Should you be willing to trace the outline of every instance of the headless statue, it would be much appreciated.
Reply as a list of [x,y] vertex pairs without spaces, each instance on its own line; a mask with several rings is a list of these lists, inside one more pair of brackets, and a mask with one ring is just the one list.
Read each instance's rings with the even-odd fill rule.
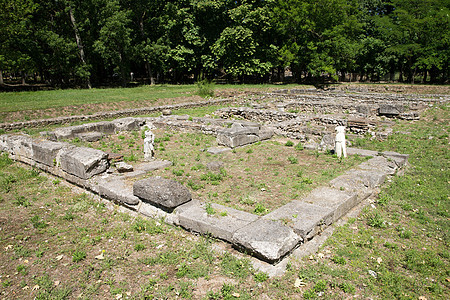
[[145,130],[144,147],[144,159],[146,160],[150,160],[154,158],[154,139],[155,137],[152,131],[148,130],[146,132]]
[[338,158],[339,157],[347,157],[346,146],[345,131],[345,127],[343,126],[338,126],[335,128],[336,132],[335,147],[335,152]]

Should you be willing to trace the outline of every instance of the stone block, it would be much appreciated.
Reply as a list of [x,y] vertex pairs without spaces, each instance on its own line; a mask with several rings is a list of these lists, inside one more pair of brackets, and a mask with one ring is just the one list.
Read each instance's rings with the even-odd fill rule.
[[0,142],[1,147],[4,151],[14,155],[18,158],[23,157],[30,159],[33,157],[33,153],[32,144],[33,141],[31,137],[27,135],[12,135],[6,134],[8,135],[2,135]]
[[396,161],[390,160],[382,156],[376,156],[364,162],[359,165],[359,168],[365,170],[375,170],[383,172],[389,175],[391,175],[395,174],[397,168],[398,168],[395,162]]
[[97,174],[104,172],[109,166],[106,153],[102,151],[90,148],[82,147],[77,147],[66,150],[63,150],[60,159],[61,169],[68,173],[72,174],[79,177],[83,179],[87,179]]
[[237,135],[231,136],[223,134],[218,134],[217,137],[217,141],[219,145],[223,145],[232,148],[249,144],[259,141],[259,137],[255,135]]
[[258,135],[259,139],[262,140],[266,140],[272,138],[274,134],[274,129],[272,128],[267,127],[263,127],[259,130]]
[[396,116],[404,112],[404,108],[402,105],[386,104],[381,104],[379,105],[378,114],[381,115],[392,116]]
[[212,148],[208,148],[207,151],[209,153],[215,155],[226,152],[231,151],[231,148],[225,147],[210,147]]
[[386,177],[386,174],[380,171],[370,170],[350,170],[344,174],[330,181],[330,185],[336,189],[346,191],[352,191],[357,192],[360,197],[366,197],[372,193],[372,189],[377,187],[381,185],[384,181]]
[[348,147],[347,150],[347,154],[350,155],[359,155],[365,157],[371,156],[374,157],[378,155],[379,154],[378,151],[376,151],[361,149]]
[[265,219],[284,222],[289,227],[293,228],[294,232],[299,235],[305,240],[311,238],[321,231],[322,226],[331,224],[333,220],[333,210],[330,208],[299,201],[291,201],[291,202],[262,217]]
[[40,141],[33,141],[32,145],[33,151],[33,159],[36,161],[44,164],[51,167],[56,166],[57,159],[58,153],[62,148],[70,146],[69,144],[60,142],[56,142],[44,140]]
[[398,167],[402,167],[407,163],[409,156],[408,154],[401,154],[396,152],[390,151],[387,151],[380,153],[387,158],[392,160],[396,163]]
[[142,125],[144,125],[145,121],[143,119],[139,118],[128,117],[126,118],[122,118],[114,120],[111,122],[116,132],[125,131],[139,130]]
[[192,198],[188,189],[176,181],[159,177],[152,177],[146,179],[140,180],[134,183],[133,188],[133,194],[144,201],[156,206],[167,211],[171,211],[178,206],[191,200]]
[[115,165],[117,171],[120,173],[128,172],[132,172],[133,170],[133,166],[124,162],[117,162]]
[[192,231],[202,233],[204,234],[209,233],[218,238],[231,242],[234,233],[239,229],[249,224],[259,218],[255,215],[240,211],[217,204],[211,204],[211,208],[216,212],[211,215],[206,212],[206,204],[192,201],[193,205],[187,205],[185,209],[176,210],[178,217],[179,225]]
[[[311,192],[309,195],[302,199],[302,202],[307,203],[329,209],[331,210],[332,222],[336,221],[344,215],[351,209],[358,204],[360,199],[358,199],[357,193],[338,190],[332,188],[326,187],[319,187]],[[328,225],[329,219],[323,219],[327,222],[324,223]]]
[[251,223],[235,232],[233,236],[232,240],[236,247],[243,249],[252,253],[259,258],[270,263],[274,263],[278,261],[293,250],[299,243],[303,241],[301,237],[294,232],[292,228],[284,225],[280,222],[260,218],[256,221]]
[[100,132],[95,131],[93,132],[79,133],[75,134],[75,137],[78,137],[80,140],[88,142],[93,142],[98,141],[103,138],[104,134]]
[[116,128],[113,122],[107,121],[100,121],[102,122],[88,123],[81,126],[85,127],[82,129],[82,132],[93,132],[95,131],[109,134],[113,134],[114,133]]
[[97,188],[100,196],[119,202],[121,202],[130,205],[136,205],[140,202],[139,198],[133,195],[133,190],[131,185],[128,185],[123,181],[118,178],[114,178],[110,179],[106,178],[98,180]]

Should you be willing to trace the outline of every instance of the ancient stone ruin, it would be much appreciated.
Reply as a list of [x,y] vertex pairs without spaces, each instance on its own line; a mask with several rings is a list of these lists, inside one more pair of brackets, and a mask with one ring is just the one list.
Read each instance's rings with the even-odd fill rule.
[[[143,162],[133,167],[118,163],[115,169],[111,168],[111,155],[99,150],[72,145],[64,140],[75,138],[88,141],[98,140],[102,136],[130,130],[142,130],[147,123],[158,128],[170,128],[195,131],[216,136],[218,144],[224,147],[206,149],[213,155],[245,145],[270,139],[275,135],[297,138],[313,149],[320,150],[321,143],[334,145],[334,130],[336,126],[346,126],[352,134],[369,134],[376,138],[384,138],[392,133],[391,118],[416,119],[420,117],[420,111],[433,103],[433,99],[413,99],[396,96],[367,96],[356,94],[327,95],[292,90],[271,94],[255,96],[242,102],[253,107],[244,106],[219,109],[215,114],[216,118],[198,118],[166,114],[159,117],[122,118],[115,120],[58,128],[50,132],[42,132],[40,139],[21,134],[7,134],[0,136],[0,150],[9,154],[13,159],[38,168],[75,184],[138,213],[153,218],[163,218],[167,223],[181,226],[191,231],[213,235],[262,260],[273,264],[278,262],[295,249],[301,246],[344,215],[352,208],[375,192],[389,176],[393,176],[406,165],[409,156],[393,152],[379,152],[347,147],[347,154],[371,157],[366,161],[331,181],[328,185],[317,188],[301,200],[294,200],[264,216],[260,216],[212,203],[212,208],[226,213],[219,215],[211,215],[206,212],[206,204],[198,199],[193,199],[189,190],[178,182],[158,177],[143,178],[149,171],[169,167],[172,162],[155,159]],[[258,97],[266,100],[262,103],[257,103]]]

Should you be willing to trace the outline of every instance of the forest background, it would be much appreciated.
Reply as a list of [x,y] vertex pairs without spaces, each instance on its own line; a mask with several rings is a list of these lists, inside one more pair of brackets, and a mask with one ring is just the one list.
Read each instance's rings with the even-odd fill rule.
[[61,87],[87,87],[107,85],[128,85],[135,80],[144,83],[188,83],[205,79],[220,82],[270,82],[391,81],[434,83],[447,83],[449,75],[450,33],[450,0],[232,0],[0,0],[0,84],[11,83],[17,78],[23,82],[43,83]]

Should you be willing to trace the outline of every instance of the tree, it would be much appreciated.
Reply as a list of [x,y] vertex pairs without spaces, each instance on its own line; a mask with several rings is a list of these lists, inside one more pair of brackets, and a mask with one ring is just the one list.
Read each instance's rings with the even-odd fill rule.
[[120,77],[123,85],[125,85],[127,78],[127,73],[128,67],[127,63],[131,48],[131,30],[128,26],[130,22],[129,16],[130,12],[121,8],[119,2],[116,0],[111,1],[105,1],[104,6],[100,13],[101,15],[101,19],[99,35],[98,39],[94,43],[94,48],[104,60],[106,66],[112,68],[113,72]]

